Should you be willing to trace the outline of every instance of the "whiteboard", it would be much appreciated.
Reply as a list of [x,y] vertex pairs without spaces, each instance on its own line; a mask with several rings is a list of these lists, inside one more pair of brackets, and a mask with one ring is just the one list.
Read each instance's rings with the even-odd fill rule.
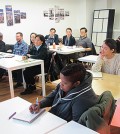
[[97,44],[95,45],[99,46],[102,46],[103,42],[106,38],[106,33],[98,33],[97,36]]
[[99,18],[108,18],[109,12],[109,10],[101,10],[99,16]]
[[102,32],[107,32],[108,23],[108,19],[104,19],[103,22],[103,27]]
[[93,28],[93,32],[102,32],[102,19],[94,19]]

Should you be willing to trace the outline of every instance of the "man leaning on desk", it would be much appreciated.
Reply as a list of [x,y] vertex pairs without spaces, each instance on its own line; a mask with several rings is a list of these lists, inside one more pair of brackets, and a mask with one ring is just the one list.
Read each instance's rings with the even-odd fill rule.
[[[28,50],[28,45],[23,39],[23,34],[21,32],[17,32],[16,35],[16,41],[17,41],[15,45],[14,44],[13,54],[22,56],[26,54],[27,54]],[[16,81],[17,82],[15,86],[13,87],[16,88],[22,86],[22,81],[23,83],[22,76],[22,70],[20,69],[18,70],[13,71],[13,77]]]

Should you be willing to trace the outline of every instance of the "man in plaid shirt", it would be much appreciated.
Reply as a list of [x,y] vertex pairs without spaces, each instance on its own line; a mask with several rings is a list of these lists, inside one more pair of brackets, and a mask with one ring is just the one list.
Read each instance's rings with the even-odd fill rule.
[[[24,42],[23,38],[23,34],[21,32],[17,32],[16,35],[16,41],[17,41],[15,45],[14,44],[13,54],[17,55],[21,55],[22,56],[27,54],[28,50],[28,46],[26,42]],[[22,77],[22,70],[20,69],[18,70],[13,71],[13,76],[16,80],[17,83],[16,84],[14,87],[15,88],[22,86],[22,80],[23,82]]]

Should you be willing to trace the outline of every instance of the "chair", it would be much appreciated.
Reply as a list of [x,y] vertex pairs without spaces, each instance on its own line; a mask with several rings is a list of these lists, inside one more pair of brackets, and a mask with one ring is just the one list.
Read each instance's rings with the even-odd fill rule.
[[46,80],[51,81],[57,80],[59,77],[60,72],[63,67],[63,65],[62,61],[60,57],[56,52],[52,52],[52,55],[50,61],[49,68],[48,68]]
[[[60,72],[63,67],[63,65],[61,60],[59,56],[56,52],[49,51],[48,54],[48,62],[45,66],[45,82],[50,82],[58,79],[59,77]],[[41,74],[36,75],[39,77],[41,77]]]
[[12,44],[6,44],[5,47],[7,53],[12,53],[13,51],[14,45]]
[[115,101],[110,91],[106,91],[104,92],[99,96],[98,101],[96,105],[90,108],[85,112],[82,114],[78,122],[79,123],[91,129],[100,133],[101,134],[110,134],[110,127],[109,125],[111,121],[113,114],[115,110]]

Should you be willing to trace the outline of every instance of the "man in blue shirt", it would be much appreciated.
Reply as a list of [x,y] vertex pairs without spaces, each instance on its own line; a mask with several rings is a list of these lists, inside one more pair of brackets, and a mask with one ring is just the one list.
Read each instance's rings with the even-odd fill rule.
[[17,41],[15,45],[14,44],[13,54],[17,55],[21,55],[21,56],[25,55],[28,51],[28,46],[26,42],[24,42],[23,38],[23,34],[21,32],[17,32],[19,33],[16,33],[16,41]]
[[[16,41],[17,41],[15,45],[14,44],[13,54],[22,56],[27,54],[28,50],[28,46],[26,42],[24,42],[23,38],[23,34],[21,32],[17,32],[16,35]],[[22,70],[20,69],[21,70],[16,70],[13,72],[13,76],[16,80],[17,84],[13,87],[16,88],[22,86],[22,80],[23,82],[22,77]]]

